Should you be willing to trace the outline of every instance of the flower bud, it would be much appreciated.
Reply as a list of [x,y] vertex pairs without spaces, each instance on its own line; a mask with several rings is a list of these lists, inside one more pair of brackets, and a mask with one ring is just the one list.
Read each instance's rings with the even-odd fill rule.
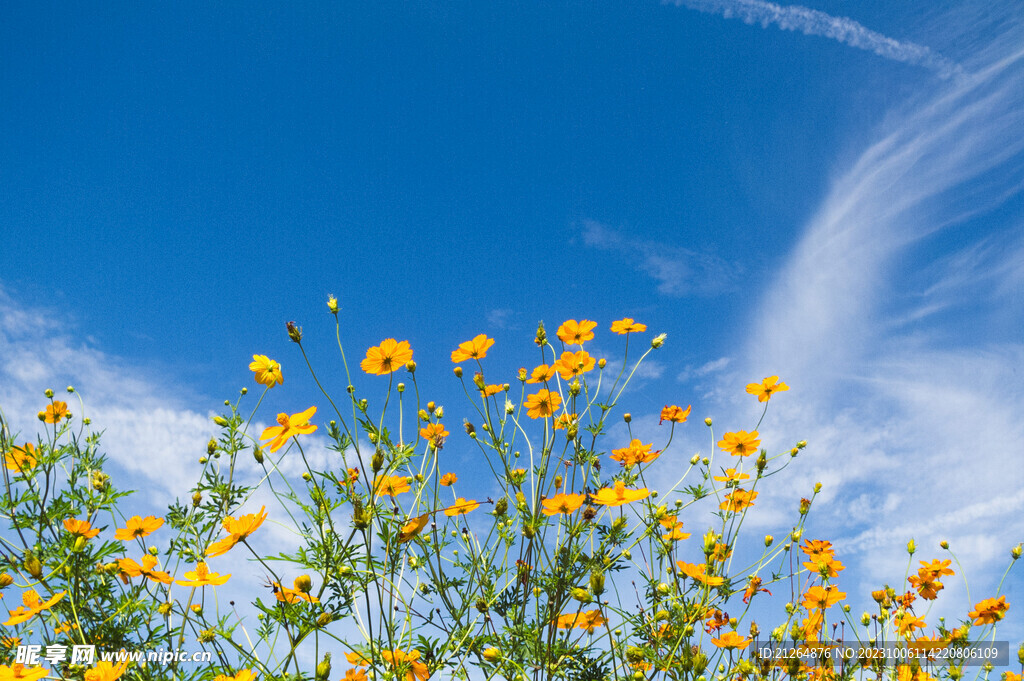
[[1020,543],[1011,549],[1011,556],[1013,560],[1019,559],[1024,551],[1024,546]]
[[201,604],[193,604],[191,607],[192,612],[196,614],[197,615],[201,615],[203,609]]
[[758,475],[762,474],[765,469],[767,464],[767,460],[766,451],[762,449],[758,458],[755,465]]
[[560,490],[563,484],[563,477],[560,475],[556,475],[554,479],[554,486],[556,491]]
[[192,495],[192,503],[193,507],[197,507],[201,504],[202,500],[202,496],[201,492],[197,491]]
[[488,662],[492,663],[496,662],[501,659],[502,655],[501,650],[495,647],[487,647],[482,653],[482,657]]
[[207,452],[209,455],[213,455],[217,448],[217,443],[215,439],[211,438],[207,445]]
[[467,420],[464,420],[464,428],[467,434],[472,437],[475,436],[475,427],[472,423]]
[[315,677],[316,681],[328,681],[332,668],[331,661],[332,654],[330,652],[326,652],[321,662],[316,666],[316,675]]
[[159,551],[158,547],[152,545],[148,547],[148,551],[150,554],[155,556],[158,555]]
[[86,541],[86,537],[79,535],[76,539],[74,544],[73,551],[77,552],[80,551],[84,548]]
[[569,386],[569,392],[571,396],[576,396],[580,394],[581,390],[581,385],[578,378],[572,381]]
[[945,550],[949,549],[949,542],[944,540],[940,542],[940,547]]
[[312,477],[308,471],[304,471],[301,476],[304,481],[309,482],[311,482],[310,481]]
[[312,587],[311,578],[307,575],[300,575],[294,579],[294,588],[298,591],[302,593],[308,594]]
[[461,378],[463,374],[463,370],[461,366],[455,366],[453,370],[453,372],[457,378]]
[[655,349],[662,347],[667,337],[667,333],[662,333],[652,339],[651,343],[651,347]]
[[55,392],[51,389],[46,389],[44,395],[48,398],[53,398]]
[[165,617],[170,614],[173,606],[172,602],[167,601],[159,605],[157,609],[159,613]]
[[432,413],[435,411],[437,404],[433,401],[429,401],[426,405],[426,409],[428,413]]
[[579,588],[573,588],[570,593],[574,599],[583,604],[591,603],[593,599],[591,594],[587,589]]
[[486,384],[484,376],[481,372],[476,372],[473,377],[473,382],[477,389],[482,390],[486,389]]
[[109,476],[98,470],[95,470],[90,475],[90,483],[94,490],[99,491],[103,491],[107,488],[109,480]]
[[602,370],[606,367],[608,361],[604,358],[600,358],[597,362],[597,364],[598,368]]
[[822,483],[818,482],[814,484],[814,491],[816,494],[820,492],[822,487]]
[[809,512],[811,504],[810,500],[805,498],[801,498],[799,506],[799,512],[801,516],[805,515]]
[[802,440],[797,443],[797,448],[801,449],[805,448],[807,446],[807,442],[806,440]]
[[503,516],[507,512],[508,506],[508,502],[507,498],[503,497],[497,501],[495,505],[494,514],[497,516]]
[[0,589],[6,588],[8,586],[13,583],[14,579],[7,573],[0,573]]
[[230,425],[228,419],[220,415],[212,417],[213,422],[217,425],[221,427],[226,427]]
[[591,573],[589,583],[590,589],[594,594],[599,596],[604,592],[605,586],[605,575],[601,572],[595,571]]
[[399,382],[396,387],[397,391],[400,393],[404,393],[405,389],[405,385],[403,382]]
[[444,414],[444,411],[443,406],[438,406],[435,410],[435,415],[438,419],[443,418]]
[[700,461],[701,458],[699,454],[695,454],[691,457],[690,461],[690,465],[697,465]]
[[1024,665],[1024,643],[1022,643],[1018,650],[1017,657],[1018,660],[1021,665]]
[[316,621],[317,627],[321,628],[325,627],[331,623],[334,619],[334,613],[326,611],[319,615]]
[[208,458],[204,456],[198,459],[198,462],[201,464],[205,464],[208,462]]
[[710,461],[711,460],[707,457],[703,457],[701,460],[701,463],[706,466],[709,465]]
[[916,550],[916,545],[915,541],[912,539],[908,542],[907,546],[907,550],[910,555],[914,554]]
[[626,424],[631,423],[632,418],[630,412],[629,414],[628,412],[623,414],[623,419]]
[[764,540],[765,547],[770,547],[774,541],[774,537],[773,536],[769,534],[770,535],[765,535]]
[[628,560],[631,559],[631,551],[628,549],[626,549],[622,551],[622,557]]
[[704,421],[705,425],[709,427],[712,426],[712,418],[708,417],[704,419]]
[[794,529],[790,535],[793,542],[799,542],[802,535],[802,530]]
[[302,335],[301,327],[298,327],[294,321],[285,322],[288,335],[292,342],[301,343]]
[[262,448],[257,445],[254,448],[253,453],[255,461],[259,464],[263,464],[264,460],[264,454]]
[[544,346],[547,342],[546,332],[544,326],[543,321],[539,322],[535,338],[535,344],[539,346]]
[[372,457],[371,462],[371,468],[375,473],[380,471],[383,467],[384,460],[384,456],[383,451],[377,450]]
[[328,297],[327,305],[329,310],[331,314],[337,315],[339,310],[338,302],[336,297],[332,294]]
[[670,586],[666,583],[662,582],[657,585],[656,590],[659,595],[664,596],[670,594]]

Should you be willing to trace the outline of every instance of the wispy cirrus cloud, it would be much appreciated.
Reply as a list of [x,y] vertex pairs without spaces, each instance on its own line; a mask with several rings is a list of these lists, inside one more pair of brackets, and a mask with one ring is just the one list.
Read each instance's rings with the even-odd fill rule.
[[806,35],[825,37],[856,48],[868,51],[887,59],[921,66],[932,70],[946,78],[961,72],[961,67],[925,46],[907,41],[899,41],[872,30],[849,18],[833,16],[821,11],[798,5],[781,5],[760,0],[672,0],[675,5],[707,13],[718,14],[726,18],[738,18],[749,24],[760,24],[763,28],[773,25],[783,30],[798,31]]
[[594,220],[584,220],[581,225],[584,244],[593,248],[620,254],[625,262],[635,266],[657,282],[657,290],[663,294],[676,297],[693,294],[704,295],[716,293],[729,287],[733,283],[728,272],[736,272],[738,268],[715,255],[671,244],[662,243],[616,230]]

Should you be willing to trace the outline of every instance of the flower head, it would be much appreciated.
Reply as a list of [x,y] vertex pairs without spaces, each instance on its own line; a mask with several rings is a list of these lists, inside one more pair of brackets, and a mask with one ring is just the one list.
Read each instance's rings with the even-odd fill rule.
[[552,379],[556,372],[556,367],[545,364],[541,364],[534,368],[531,373],[531,377],[525,381],[527,383],[545,383]]
[[214,681],[255,681],[257,677],[256,673],[247,669],[245,670],[241,670],[233,676],[221,675],[215,677]]
[[449,472],[442,475],[439,482],[443,486],[451,486],[457,482],[457,478],[456,474]]
[[222,575],[209,571],[207,565],[204,561],[200,561],[194,571],[188,571],[184,573],[185,580],[176,580],[175,583],[182,586],[199,587],[210,585],[217,586],[225,584],[231,576],[230,574]]
[[636,464],[643,463],[648,463],[658,458],[661,452],[659,451],[652,452],[653,443],[645,445],[638,439],[633,439],[628,447],[620,449],[614,450],[610,458],[618,462],[628,468]]
[[86,671],[84,677],[84,681],[115,681],[123,675],[127,669],[128,665],[128,661],[124,661],[117,663],[110,661],[101,660],[92,668]]
[[407,653],[399,649],[381,651],[381,655],[385,662],[393,668],[397,674],[405,673],[405,681],[426,681],[429,677],[429,672],[426,664],[420,661],[420,651],[414,651]]
[[559,359],[554,363],[553,367],[564,380],[570,380],[574,377],[590,371],[594,368],[596,360],[583,350],[573,352],[563,352]]
[[975,609],[968,613],[968,617],[973,618],[975,625],[980,625],[993,624],[1002,619],[1009,607],[1009,604],[1005,602],[1005,596],[1001,596],[997,599],[993,598],[986,599],[975,605]]
[[757,396],[759,402],[767,402],[775,392],[789,391],[789,387],[784,383],[778,382],[779,376],[765,377],[761,383],[751,383],[746,386],[746,392]]
[[585,502],[585,496],[578,494],[559,493],[553,497],[542,500],[542,513],[547,516],[552,516],[558,514],[569,514],[574,512]]
[[847,594],[839,591],[834,585],[823,586],[812,586],[806,591],[802,604],[805,608],[810,609],[825,610],[841,600],[845,599]]
[[417,535],[426,525],[429,520],[431,514],[427,513],[411,519],[403,525],[399,535],[399,543],[403,543],[407,542]]
[[567,613],[559,616],[556,621],[556,626],[561,629],[569,629],[574,627],[586,630],[588,633],[592,633],[596,627],[605,624],[606,620],[601,616],[600,611],[595,609],[590,611],[577,613]]
[[585,342],[594,338],[593,330],[597,325],[596,321],[584,320],[579,322],[571,319],[560,325],[556,332],[557,337],[563,342],[570,345],[575,344],[581,345]]
[[659,425],[665,421],[676,423],[685,423],[692,409],[692,405],[688,406],[685,410],[675,405],[666,405],[661,411],[660,416]]
[[116,529],[114,535],[115,539],[126,541],[146,537],[164,524],[164,519],[151,516],[143,518],[137,515],[128,519],[125,528]]
[[62,419],[69,416],[68,406],[66,402],[60,401],[54,401],[46,407],[45,413],[41,411],[43,422],[53,424],[59,423]]
[[712,638],[712,643],[717,647],[727,649],[744,649],[751,644],[751,640],[741,635],[734,631],[729,631],[718,638]]
[[722,476],[713,476],[714,480],[722,482],[737,482],[745,479],[749,479],[750,475],[737,472],[736,468],[729,468],[724,470]]
[[724,578],[720,576],[712,576],[706,574],[707,564],[694,564],[683,561],[677,561],[677,566],[683,574],[691,578],[708,586],[718,586],[724,583]]
[[91,539],[98,535],[100,531],[97,527],[94,529],[88,521],[69,518],[63,521],[64,527],[70,534],[84,537],[86,539]]
[[559,394],[555,392],[545,389],[541,389],[536,393],[528,396],[525,403],[528,416],[534,419],[552,416],[556,410],[560,407],[562,402]]
[[9,611],[10,618],[2,624],[6,626],[11,626],[25,622],[42,612],[49,609],[66,595],[66,591],[56,594],[46,601],[42,601],[35,590],[30,589],[22,594],[23,605],[14,610]]
[[387,338],[382,341],[380,345],[371,347],[367,350],[366,357],[360,364],[363,371],[369,374],[378,375],[386,375],[392,373],[402,367],[412,360],[413,352],[408,341],[397,342],[394,338]]
[[489,338],[484,334],[479,334],[471,340],[461,343],[456,350],[451,353],[451,360],[455,363],[460,363],[469,359],[480,359],[485,358],[488,350],[494,343],[494,339]]
[[729,432],[725,433],[722,440],[718,442],[718,447],[725,451],[729,452],[735,456],[747,456],[756,452],[760,443],[759,434],[757,430],[750,432],[745,431]]
[[611,331],[617,334],[622,335],[646,331],[647,327],[645,324],[637,323],[631,318],[627,317],[613,322],[611,326]]
[[49,675],[49,670],[39,666],[35,666],[30,668],[26,667],[21,663],[14,663],[12,666],[0,665],[0,681],[36,681],[44,678]]
[[458,497],[453,506],[445,509],[444,513],[446,516],[453,517],[466,514],[479,507],[479,503],[474,500],[467,500],[462,497]]
[[409,477],[386,475],[376,477],[374,486],[377,490],[377,495],[387,495],[393,497],[399,494],[410,491]]
[[419,430],[419,435],[430,443],[437,445],[443,443],[443,439],[450,434],[441,423],[429,423]]
[[159,583],[168,584],[172,583],[173,579],[169,573],[162,571],[155,570],[157,563],[156,557],[149,554],[142,555],[142,561],[141,565],[132,559],[128,558],[119,559],[118,563],[121,573],[129,577],[135,577],[142,576]]
[[650,492],[647,488],[633,489],[626,489],[623,481],[616,481],[614,488],[603,488],[597,491],[593,498],[594,503],[606,506],[619,506],[649,497]]
[[759,493],[756,491],[749,491],[737,488],[725,497],[725,501],[720,504],[720,509],[735,513],[739,512],[752,505]]
[[31,443],[27,443],[21,447],[12,447],[9,451],[4,454],[4,465],[9,470],[19,472],[26,472],[37,466],[36,447]]
[[277,452],[292,436],[311,433],[317,431],[317,426],[308,423],[316,411],[317,407],[313,406],[302,412],[290,416],[285,413],[279,413],[277,417],[278,426],[265,428],[259,440],[272,440],[268,445],[270,452]]
[[255,378],[256,382],[270,388],[283,383],[283,377],[280,364],[264,355],[253,355],[253,362],[250,363],[249,369],[255,373]]
[[210,545],[207,550],[207,556],[214,557],[224,554],[238,543],[248,537],[258,529],[267,517],[265,506],[262,506],[260,512],[255,514],[247,514],[236,518],[232,516],[226,517],[222,524],[224,529],[228,532],[229,536]]

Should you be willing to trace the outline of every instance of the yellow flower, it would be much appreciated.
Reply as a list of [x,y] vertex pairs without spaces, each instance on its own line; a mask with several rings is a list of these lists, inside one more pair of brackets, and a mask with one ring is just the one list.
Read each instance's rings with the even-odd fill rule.
[[568,320],[560,325],[556,332],[557,337],[566,344],[581,344],[594,338],[593,329],[597,326],[596,322],[588,320],[582,320],[578,324],[576,320]]
[[847,593],[839,591],[834,585],[828,585],[827,587],[817,586],[810,587],[805,594],[802,604],[805,608],[810,609],[824,610],[830,607],[839,601],[845,599]]
[[597,491],[593,498],[594,503],[612,507],[619,506],[649,497],[650,492],[647,488],[643,488],[632,490],[626,490],[623,481],[616,481],[614,489],[610,488],[603,488]]
[[[293,581],[293,588],[283,587],[279,582],[272,582],[276,599],[280,602],[285,602],[291,604],[297,603],[300,600],[305,600],[311,604],[320,602],[318,598],[308,593],[308,589],[304,589],[300,588],[300,580],[303,580],[302,575]],[[308,577],[304,577],[306,582],[305,586],[309,586]]]
[[41,601],[37,592],[31,589],[22,594],[23,605],[14,610],[9,611],[10,618],[2,624],[6,626],[11,626],[25,622],[42,612],[49,609],[66,595],[66,591],[58,593],[46,601]]
[[257,677],[257,673],[247,669],[245,670],[241,670],[233,676],[221,675],[215,677],[214,681],[255,681]]
[[162,571],[154,570],[157,564],[157,558],[149,554],[142,555],[142,565],[129,558],[118,559],[118,562],[121,572],[129,577],[134,577],[143,576],[153,581],[165,584],[173,583],[173,579],[169,573]]
[[264,355],[253,355],[253,362],[250,363],[249,369],[255,373],[255,378],[256,382],[270,388],[283,383],[283,378],[281,365],[277,362]]
[[230,578],[231,574],[223,575],[209,571],[207,565],[203,560],[198,563],[195,571],[187,571],[184,575],[186,580],[176,580],[175,583],[182,586],[199,587],[210,585],[215,586],[224,584]]
[[385,662],[392,667],[398,672],[405,671],[405,681],[425,681],[430,676],[426,664],[419,660],[420,655],[419,651],[414,651],[406,653],[398,649],[389,651],[387,650],[381,651],[381,655]]
[[31,443],[27,443],[21,447],[12,447],[12,449],[4,454],[4,464],[8,470],[19,472],[26,472],[37,465],[37,460],[35,446]]
[[413,352],[408,341],[397,342],[392,337],[383,340],[379,346],[370,347],[367,351],[366,358],[359,364],[365,373],[376,375],[386,375],[392,373],[402,367],[413,358]]
[[719,638],[712,638],[712,643],[717,647],[727,649],[744,649],[750,645],[751,640],[741,635],[734,631],[728,631]]
[[367,676],[365,671],[358,669],[353,668],[346,671],[345,675],[341,681],[367,681]]
[[527,408],[527,413],[529,417],[534,419],[552,416],[557,409],[561,406],[562,401],[558,393],[550,391],[546,389],[541,389],[535,394],[528,396],[525,404]]
[[382,476],[378,476],[374,482],[374,486],[377,490],[377,495],[387,495],[392,497],[410,490],[409,477],[386,475]]
[[722,440],[718,442],[718,447],[729,452],[735,456],[747,456],[756,452],[757,448],[760,443],[758,430],[749,433],[745,431],[729,432],[724,434]]
[[645,445],[638,439],[633,439],[628,447],[620,449],[614,450],[610,458],[618,462],[628,468],[639,463],[647,463],[653,461],[660,455],[661,451],[651,452],[654,443]]
[[685,423],[691,411],[692,405],[688,406],[685,410],[675,405],[666,405],[661,411],[660,415],[659,426],[663,421],[668,421],[674,423]]
[[694,564],[681,561],[677,561],[677,565],[681,571],[687,576],[708,586],[718,586],[724,583],[724,578],[720,576],[711,576],[706,574],[706,564]]
[[21,663],[16,663],[12,666],[0,665],[0,681],[36,681],[44,678],[49,675],[49,670],[39,666],[27,668]]
[[541,364],[534,368],[531,373],[531,377],[525,381],[527,383],[545,383],[552,379],[556,372],[555,367],[545,364]]
[[561,629],[567,629],[575,627],[586,630],[588,633],[592,633],[596,627],[606,623],[606,619],[601,616],[600,611],[595,609],[590,611],[578,613],[568,613],[559,616],[556,621],[556,626]]
[[442,443],[444,438],[450,434],[441,423],[428,423],[425,427],[419,430],[419,435],[428,441],[437,444]]
[[138,538],[146,537],[164,524],[164,519],[151,516],[144,518],[137,515],[130,518],[126,524],[126,528],[116,529],[114,536],[117,540],[128,541]]
[[402,526],[399,536],[399,543],[404,543],[409,541],[419,533],[426,525],[429,520],[431,513],[426,513],[410,520]]
[[62,401],[55,401],[47,406],[43,418],[44,422],[52,424],[59,423],[63,418],[68,417],[68,405]]
[[467,500],[462,497],[458,497],[454,505],[446,509],[444,512],[446,516],[453,517],[460,515],[464,515],[476,509],[480,504],[474,500]]
[[738,473],[735,468],[729,468],[724,470],[724,476],[713,476],[713,479],[717,481],[726,482],[740,481],[745,479],[749,479],[750,476],[746,474]]
[[259,440],[273,439],[268,445],[270,452],[276,452],[285,444],[290,437],[300,434],[308,434],[317,430],[317,426],[308,424],[315,412],[317,407],[313,406],[302,412],[290,416],[285,413],[280,413],[277,418],[278,426],[265,428]]
[[611,326],[611,331],[620,335],[625,335],[629,333],[633,333],[646,331],[647,327],[645,324],[637,323],[631,318],[627,317],[617,321],[614,321]]
[[455,363],[460,363],[469,359],[481,359],[486,357],[487,351],[494,343],[494,339],[490,339],[484,334],[479,334],[471,340],[460,344],[456,350],[451,353],[451,360]]
[[1009,604],[1005,602],[1005,596],[1001,596],[997,599],[991,598],[982,601],[975,605],[975,610],[968,612],[968,617],[974,619],[974,624],[977,625],[993,624],[1002,619],[1009,607]]
[[451,486],[457,482],[457,476],[453,473],[449,472],[441,476],[440,481],[441,486]]
[[584,350],[580,350],[575,352],[563,352],[559,359],[554,363],[553,367],[564,380],[569,380],[574,377],[590,371],[594,368],[596,360],[592,357]]
[[90,539],[98,535],[100,531],[99,529],[93,529],[88,521],[79,520],[72,518],[68,518],[63,521],[64,527],[70,534],[84,537]]
[[778,382],[779,376],[765,377],[761,383],[751,383],[746,386],[746,392],[757,396],[759,402],[767,402],[775,392],[789,391],[789,387],[784,383]]
[[725,497],[726,500],[720,504],[720,509],[732,512],[739,512],[748,507],[753,505],[753,501],[758,497],[758,491],[749,491],[737,488]]
[[542,501],[542,513],[547,516],[551,516],[560,513],[567,514],[575,512],[585,501],[585,495],[573,494],[559,493],[553,497]]
[[237,519],[232,516],[226,517],[222,524],[224,529],[228,532],[229,536],[210,545],[207,550],[207,556],[214,557],[224,554],[238,543],[248,537],[259,528],[267,517],[265,506],[262,506],[260,512],[255,514],[248,514],[241,516]]
[[128,661],[124,661],[116,664],[110,661],[104,661],[100,660],[96,666],[86,671],[84,677],[84,681],[115,681],[120,678],[125,672],[128,666]]
[[574,413],[573,414],[563,413],[558,416],[558,418],[553,422],[553,427],[555,430],[562,429],[566,429],[570,426],[578,422],[578,415]]
[[489,397],[504,391],[504,384],[489,384],[484,386],[484,387],[481,391],[485,397]]
[[929,562],[919,561],[922,567],[919,570],[919,574],[923,574],[927,571],[932,577],[937,579],[943,576],[951,576],[956,573],[949,567],[951,563],[951,559],[941,560],[936,559]]

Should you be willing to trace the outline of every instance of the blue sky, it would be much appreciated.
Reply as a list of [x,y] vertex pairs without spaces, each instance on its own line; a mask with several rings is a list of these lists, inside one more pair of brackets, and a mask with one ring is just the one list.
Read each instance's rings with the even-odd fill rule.
[[[981,584],[993,588],[1010,547],[1024,539],[1024,487],[1019,462],[1024,272],[1021,189],[1024,185],[1024,28],[1012,2],[815,2],[799,8],[745,0],[681,0],[677,3],[343,3],[305,6],[105,3],[102,7],[12,2],[0,7],[0,407],[23,431],[31,428],[45,388],[76,384],[107,436],[107,448],[156,499],[182,494],[211,429],[207,416],[252,377],[246,366],[252,353],[270,354],[285,365],[286,385],[273,393],[264,418],[320,402],[283,330],[286,319],[304,326],[309,348],[338,392],[343,387],[324,301],[330,292],[340,298],[350,358],[387,336],[412,341],[423,382],[461,416],[447,356],[456,344],[482,331],[496,338],[493,378],[533,361],[530,342],[537,320],[596,319],[607,332],[596,342],[611,355],[610,321],[629,315],[670,338],[628,400],[639,430],[649,433],[663,403],[686,403],[732,430],[751,426],[758,414],[742,386],[775,373],[792,385],[764,433],[782,448],[806,437],[810,455],[765,504],[758,527],[787,526],[789,505],[819,479],[826,485],[816,531],[834,538],[859,590],[901,577],[905,561],[891,556],[912,536],[928,547],[949,537]],[[678,456],[709,449],[703,431],[693,423]],[[1008,601],[1020,600],[1020,575],[1007,581]],[[1024,635],[1011,610],[1008,635]],[[361,387],[384,390],[379,379],[362,378]]]

